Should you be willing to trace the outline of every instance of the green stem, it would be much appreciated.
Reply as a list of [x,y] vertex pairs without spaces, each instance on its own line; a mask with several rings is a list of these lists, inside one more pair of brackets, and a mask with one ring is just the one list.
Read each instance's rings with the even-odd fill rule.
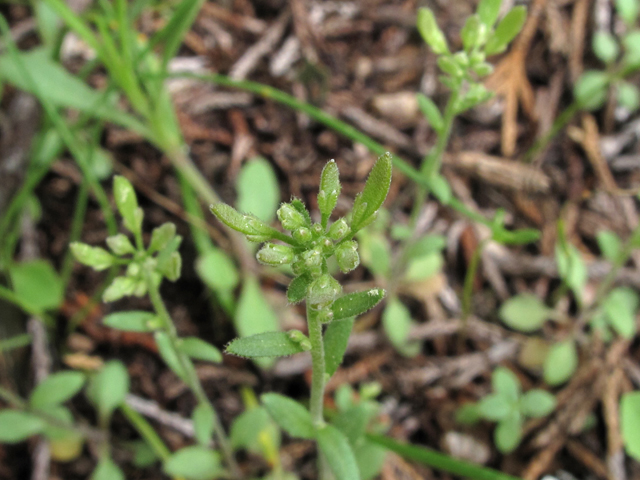
[[425,158],[421,166],[421,170],[426,181],[438,173],[442,164],[442,158],[450,138],[454,120],[456,115],[456,108],[460,94],[458,90],[453,90],[449,97],[445,108],[445,112],[443,120],[443,129],[438,134],[438,138],[435,149]]
[[477,246],[472,256],[465,276],[462,300],[462,310],[461,317],[463,325],[463,331],[466,329],[467,321],[471,313],[471,305],[472,301],[473,285],[480,262],[482,252],[487,242],[483,239]]
[[215,408],[208,398],[197,375],[195,368],[190,358],[179,349],[179,339],[176,328],[160,294],[159,288],[154,282],[152,278],[153,269],[147,267],[146,276],[150,299],[156,313],[161,320],[163,325],[163,329],[170,339],[171,345],[181,365],[183,371],[186,372],[188,385],[198,401],[200,403],[208,405],[213,413],[214,434],[232,474],[236,478],[240,478],[241,474],[238,466],[236,462],[229,442],[223,429],[222,424]]
[[529,162],[547,146],[550,141],[558,135],[560,131],[566,127],[566,126],[576,114],[576,113],[580,111],[580,106],[577,101],[575,101],[567,107],[554,121],[550,129],[542,138],[538,139],[535,143],[525,154],[523,158],[523,162]]
[[160,437],[146,419],[139,413],[125,403],[124,403],[119,406],[121,411],[155,453],[157,457],[164,461],[168,459],[171,455],[171,451],[169,449],[164,443]]
[[311,397],[310,400],[310,411],[312,420],[317,427],[324,425],[323,410],[323,404],[325,385],[325,370],[326,372],[324,346],[322,332],[322,325],[318,318],[318,311],[307,303],[307,319],[309,334],[309,338],[311,345],[312,371]]

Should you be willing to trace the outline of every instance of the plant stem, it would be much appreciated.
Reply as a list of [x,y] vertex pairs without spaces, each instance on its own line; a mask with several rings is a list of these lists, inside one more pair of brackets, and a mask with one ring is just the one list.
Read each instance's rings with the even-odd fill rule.
[[238,466],[236,462],[229,442],[224,431],[219,417],[215,408],[206,395],[190,358],[179,349],[179,339],[176,328],[160,294],[159,287],[152,281],[152,269],[147,267],[146,276],[149,294],[154,309],[161,320],[163,325],[163,329],[170,339],[171,345],[187,377],[186,379],[189,387],[192,391],[199,403],[206,404],[210,407],[213,414],[214,434],[225,458],[226,462],[235,478],[240,478],[241,474]]
[[312,420],[317,427],[324,426],[323,409],[323,404],[325,385],[325,357],[322,330],[322,325],[318,318],[318,312],[307,303],[307,319],[309,334],[309,339],[311,344],[312,372],[312,382],[311,387],[310,410]]
[[127,419],[144,439],[158,457],[163,461],[167,460],[171,456],[171,452],[145,418],[127,404],[123,403],[120,407],[120,409]]
[[541,138],[537,140],[534,144],[525,154],[523,158],[523,162],[529,162],[533,160],[535,156],[541,152],[548,144],[571,120],[580,109],[580,105],[575,101],[567,107],[554,121],[549,131]]
[[450,137],[454,120],[456,115],[456,108],[459,96],[459,90],[453,90],[450,95],[446,104],[442,130],[438,134],[438,138],[435,149],[426,156],[421,166],[421,171],[424,176],[425,180],[428,180],[438,173],[442,164],[442,158]]

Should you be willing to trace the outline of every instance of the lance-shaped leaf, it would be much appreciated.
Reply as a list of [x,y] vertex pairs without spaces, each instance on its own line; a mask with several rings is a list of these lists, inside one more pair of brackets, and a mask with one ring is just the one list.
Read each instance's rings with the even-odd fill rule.
[[178,356],[178,352],[174,348],[169,335],[163,331],[156,331],[154,336],[160,355],[169,368],[180,378],[186,383],[188,378],[187,372],[184,367]]
[[526,8],[523,6],[518,6],[511,9],[499,23],[494,33],[487,42],[485,49],[486,56],[500,53],[505,50],[508,44],[512,41],[522,28],[526,19]]
[[222,356],[219,350],[215,347],[202,339],[195,337],[188,337],[181,340],[179,347],[180,350],[192,359],[206,361],[216,363],[220,363],[222,360]]
[[482,0],[479,4],[477,9],[477,13],[482,23],[489,27],[493,27],[497,19],[502,1],[503,0]]
[[130,379],[126,368],[123,363],[117,360],[111,360],[105,364],[103,368],[92,378],[86,393],[89,398],[99,411],[101,418],[107,419],[116,408],[124,401],[125,397],[129,390]]
[[366,291],[353,293],[345,295],[335,300],[331,306],[334,316],[334,320],[338,320],[361,315],[375,306],[384,298],[386,292],[382,289],[371,289]]
[[109,327],[125,331],[138,332],[151,332],[156,328],[155,321],[154,321],[156,317],[154,313],[146,311],[127,311],[125,312],[119,312],[110,314],[104,317],[103,324]]
[[41,432],[46,426],[45,422],[40,418],[28,413],[14,410],[6,409],[0,412],[0,442],[7,443],[17,443]]
[[354,318],[352,317],[344,320],[334,321],[328,325],[324,338],[325,362],[325,370],[329,377],[335,373],[342,362],[347,346],[349,337],[353,328]]
[[326,224],[326,222],[336,205],[339,194],[340,194],[341,186],[339,179],[339,170],[334,160],[330,160],[325,166],[322,171],[317,201],[318,199],[318,207],[322,215],[323,224]]
[[166,474],[173,477],[181,477],[190,480],[210,480],[219,477],[222,472],[219,455],[218,453],[205,447],[199,446],[190,446],[181,449],[174,453],[164,462],[163,469]]
[[417,18],[417,27],[422,37],[435,53],[439,55],[449,53],[449,49],[444,35],[438,26],[433,12],[428,8],[420,8]]
[[68,400],[78,393],[85,383],[86,378],[81,372],[71,371],[66,371],[53,374],[48,377],[35,388],[30,395],[29,400],[30,405],[35,408],[44,408],[48,406],[62,403]]
[[436,132],[440,132],[444,126],[444,121],[440,111],[433,101],[422,93],[417,94],[418,105],[421,111],[431,126]]
[[310,414],[306,408],[299,403],[287,397],[274,393],[262,394],[261,399],[267,410],[276,423],[287,432],[291,436],[297,438],[311,439],[315,438],[316,430],[313,424]]
[[94,270],[99,271],[104,270],[113,265],[115,258],[107,251],[99,247],[93,247],[84,243],[78,242],[72,242],[69,247],[76,260],[84,265],[92,267]]
[[235,230],[246,235],[262,236],[271,234],[272,229],[270,226],[252,215],[246,215],[242,214],[229,205],[224,203],[218,203],[210,206],[210,210],[222,223]]
[[214,413],[211,406],[206,403],[200,403],[194,410],[192,414],[192,421],[193,421],[195,437],[199,444],[206,447],[211,443],[214,429]]
[[309,273],[303,273],[303,274],[295,278],[291,281],[287,290],[287,298],[290,303],[294,304],[302,301],[306,297],[309,285],[310,285],[313,279]]
[[123,219],[123,223],[125,227],[134,234],[138,234],[141,232],[142,216],[138,206],[137,198],[133,187],[129,180],[122,176],[116,175],[113,182],[113,191],[116,204],[119,211]]
[[285,332],[267,332],[245,337],[237,338],[229,343],[225,350],[226,353],[247,358],[272,357],[288,356],[305,351],[301,344],[290,338],[289,334]]
[[322,454],[329,465],[337,480],[359,480],[360,476],[356,460],[352,450],[346,437],[336,428],[330,425],[327,425],[318,430],[317,437],[318,445]]
[[382,205],[386,197],[390,187],[392,172],[392,155],[388,152],[380,156],[370,173],[362,193],[357,196],[354,202],[352,223],[351,227],[353,232],[359,230],[368,224],[368,222]]

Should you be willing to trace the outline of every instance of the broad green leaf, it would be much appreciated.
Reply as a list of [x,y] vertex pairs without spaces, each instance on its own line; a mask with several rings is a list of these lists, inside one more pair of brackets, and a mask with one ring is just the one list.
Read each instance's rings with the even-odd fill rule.
[[623,64],[627,67],[637,69],[640,62],[640,30],[634,30],[624,36],[622,40],[623,46],[624,44],[625,55],[623,59]]
[[129,376],[126,368],[123,363],[117,360],[110,360],[102,368],[91,380],[87,391],[87,395],[99,412],[102,418],[109,418],[112,413],[124,400],[129,390]]
[[482,0],[479,4],[477,9],[477,13],[482,23],[486,25],[487,27],[492,28],[497,20],[500,9],[503,0]]
[[[43,430],[42,433],[47,439],[52,440],[70,439],[70,437],[77,437],[79,434],[73,431],[73,415],[69,409],[61,405],[51,404],[46,404],[40,410],[48,416],[46,417],[57,420],[57,425],[47,424]],[[61,425],[67,425],[69,428],[65,428]]]
[[113,181],[113,193],[118,210],[123,219],[123,226],[136,235],[141,234],[142,218],[141,212],[139,209],[136,194],[132,185],[124,176],[116,175]]
[[480,38],[480,29],[484,27],[481,26],[481,21],[478,15],[470,15],[467,19],[461,31],[461,36],[463,43],[464,49],[468,52],[478,45],[478,41]]
[[613,35],[608,32],[602,31],[597,31],[594,35],[592,44],[595,55],[603,62],[607,64],[611,63],[617,58],[620,49]]
[[200,277],[208,287],[215,291],[227,292],[235,288],[239,282],[239,277],[237,269],[232,260],[221,250],[216,248],[214,249],[209,249],[203,256],[199,257],[196,263],[196,271]]
[[287,298],[290,303],[295,304],[300,302],[304,300],[307,294],[308,289],[313,279],[309,273],[303,273],[291,281],[287,290]]
[[507,454],[513,451],[519,445],[522,435],[522,417],[519,412],[513,411],[511,414],[499,422],[494,432],[494,439],[496,446],[502,453]]
[[[242,290],[238,302],[234,320],[237,331],[241,337],[246,337],[262,333],[276,331],[280,330],[278,320],[271,307],[264,297],[259,284],[255,277],[248,277],[244,281]],[[268,367],[273,361],[266,359],[258,361],[262,367]]]
[[219,455],[217,452],[201,446],[190,446],[179,450],[172,455],[169,459],[164,462],[163,469],[166,474],[173,477],[182,477],[188,480],[210,480],[219,476],[222,472]]
[[449,53],[449,49],[445,38],[437,23],[433,12],[428,8],[420,8],[418,12],[417,21],[417,27],[419,32],[424,40],[431,48],[438,55]]
[[502,20],[498,24],[493,34],[488,40],[486,44],[485,51],[486,55],[491,55],[499,53],[505,50],[508,45],[518,34],[524,25],[527,12],[525,6],[516,6],[508,12]]
[[284,332],[267,332],[245,337],[236,338],[228,344],[225,350],[226,353],[242,357],[249,358],[274,357],[287,356],[305,351],[300,344],[291,339],[288,333]]
[[620,420],[621,432],[627,454],[636,460],[640,462],[640,392],[623,393],[620,404]]
[[196,439],[200,445],[206,447],[211,443],[214,429],[214,413],[210,405],[206,403],[199,403],[193,411],[192,418],[194,429]]
[[435,253],[431,253],[420,257],[415,257],[410,260],[405,273],[404,280],[410,282],[416,282],[430,278],[440,271],[444,263],[442,256],[439,252]]
[[639,300],[636,291],[628,287],[618,287],[610,292],[604,301],[603,306],[608,322],[618,334],[625,338],[630,339],[635,335],[637,329],[636,322],[636,315],[638,308]]
[[306,408],[297,402],[287,397],[274,393],[268,393],[261,396],[261,400],[267,410],[276,423],[292,437],[297,438],[312,439],[316,437],[316,429],[313,424],[310,414]]
[[93,472],[90,478],[92,480],[125,480],[125,476],[119,467],[115,464],[111,458],[107,457],[102,457],[97,466]]
[[375,306],[384,298],[386,292],[382,289],[372,289],[362,292],[358,292],[345,295],[335,300],[331,306],[334,316],[334,320],[338,320],[361,315]]
[[9,443],[11,444],[20,442],[34,435],[41,433],[44,429],[46,425],[44,421],[32,414],[15,410],[5,409],[0,412],[0,442]]
[[354,232],[366,226],[370,220],[382,205],[386,197],[390,187],[392,172],[392,157],[390,153],[386,153],[378,158],[369,175],[362,193],[357,196],[354,202],[353,211],[353,215],[351,227]]
[[76,242],[70,243],[70,249],[76,260],[84,265],[92,267],[94,270],[99,271],[105,270],[114,264],[115,258],[107,251],[99,247],[93,247],[84,243]]
[[403,355],[411,357],[417,355],[421,349],[421,343],[416,341],[411,342],[409,338],[409,332],[414,322],[408,309],[395,297],[389,300],[385,309],[382,315],[383,326],[388,337],[393,346]]
[[331,214],[336,205],[341,189],[341,185],[339,179],[339,170],[334,160],[330,160],[325,166],[322,171],[318,195],[317,199],[318,203],[318,208],[321,212],[324,224]]
[[70,371],[56,373],[48,376],[43,382],[39,383],[31,393],[29,397],[29,402],[32,407],[37,409],[41,409],[48,406],[62,403],[68,400],[78,393],[85,383],[86,377],[80,372]]
[[151,332],[157,328],[157,321],[154,313],[146,311],[127,311],[123,312],[118,312],[110,314],[104,317],[103,324],[111,328],[118,329],[123,331],[140,332]]
[[624,107],[631,112],[635,112],[640,105],[640,92],[637,86],[629,82],[623,82],[619,82],[616,86],[616,97],[619,104]]
[[435,132],[440,132],[444,126],[444,121],[440,112],[440,111],[433,101],[422,93],[417,94],[418,105],[421,111]]
[[567,340],[553,345],[550,349],[544,363],[543,372],[544,379],[547,384],[551,386],[556,386],[565,383],[574,373],[578,365],[578,353],[575,344],[572,340]]
[[610,77],[607,73],[602,71],[588,70],[581,75],[574,87],[574,94],[576,101],[580,104],[582,108],[589,110],[595,110],[601,107],[606,99],[607,93],[607,88],[610,81]]
[[329,465],[337,480],[359,480],[360,477],[356,460],[346,437],[336,428],[330,425],[326,425],[318,430],[317,437],[318,447]]
[[611,262],[616,262],[622,250],[621,240],[613,231],[602,230],[597,233],[596,237],[599,248],[605,258]]
[[527,333],[535,331],[542,327],[553,311],[545,305],[537,296],[529,293],[521,293],[507,300],[501,307],[499,311],[499,317],[506,325],[516,330]]
[[112,302],[133,294],[137,286],[136,280],[130,277],[124,276],[117,276],[103,293],[102,300],[107,303]]
[[63,283],[59,276],[50,263],[44,260],[35,260],[14,264],[9,269],[9,274],[14,292],[21,303],[31,312],[41,312],[59,307],[64,298]]
[[543,417],[551,413],[555,408],[556,404],[556,400],[554,395],[544,390],[538,389],[534,389],[525,393],[520,400],[519,408],[521,413],[526,416],[536,418]]
[[188,373],[185,369],[185,367],[180,360],[178,353],[174,348],[173,344],[168,334],[163,331],[156,331],[154,334],[154,338],[160,355],[163,360],[170,370],[186,383],[188,379]]
[[262,221],[269,222],[274,218],[276,210],[280,201],[280,191],[278,182],[272,166],[267,160],[261,157],[256,157],[245,164],[240,171],[237,181],[237,188],[238,196],[236,204],[239,210],[253,214]]
[[499,421],[507,417],[514,409],[514,403],[505,396],[498,393],[494,393],[486,396],[478,402],[478,410],[481,416],[486,419],[492,421]]
[[624,21],[628,28],[633,28],[640,12],[640,3],[636,0],[616,0],[616,10],[618,14]]
[[187,337],[180,340],[179,348],[183,353],[193,359],[215,363],[220,363],[222,360],[222,354],[218,349],[209,343],[197,337]]
[[153,229],[151,238],[148,249],[149,252],[152,253],[163,250],[176,235],[176,228],[175,223],[167,222]]
[[[116,255],[120,256],[135,253],[135,248],[127,236],[123,234],[116,234],[118,235],[111,236],[106,239],[106,242],[110,250]],[[73,249],[86,244],[73,243],[69,246]],[[81,259],[79,254],[73,253],[79,261],[86,265],[90,265]],[[110,266],[113,262],[104,262],[106,268]],[[101,270],[95,265],[91,265],[95,270]],[[92,250],[96,250],[95,246]],[[102,253],[103,257],[104,253]]]
[[513,402],[517,400],[521,392],[521,387],[520,382],[515,374],[510,369],[503,367],[496,368],[492,374],[492,387],[495,392],[505,397],[508,401]]
[[344,320],[334,321],[330,323],[325,332],[324,339],[325,361],[325,369],[328,376],[330,377],[335,373],[342,362],[347,346],[349,337],[353,328],[354,318],[349,318]]

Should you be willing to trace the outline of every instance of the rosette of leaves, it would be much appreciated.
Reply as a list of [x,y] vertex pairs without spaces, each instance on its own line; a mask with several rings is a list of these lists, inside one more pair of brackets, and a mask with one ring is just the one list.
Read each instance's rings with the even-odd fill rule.
[[468,404],[459,409],[457,413],[457,418],[460,423],[473,424],[483,419],[498,423],[494,432],[494,442],[499,451],[506,454],[512,452],[519,444],[522,438],[523,423],[526,418],[539,418],[549,415],[555,408],[557,399],[550,393],[541,389],[532,389],[525,393],[522,392],[520,381],[512,371],[503,367],[499,367],[492,373],[492,384],[493,392],[476,403]]

